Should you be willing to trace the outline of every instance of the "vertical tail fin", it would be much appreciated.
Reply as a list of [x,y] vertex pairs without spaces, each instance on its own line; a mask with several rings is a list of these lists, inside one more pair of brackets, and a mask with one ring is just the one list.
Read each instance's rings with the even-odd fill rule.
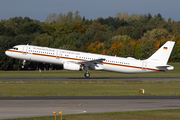
[[160,63],[166,65],[167,63],[173,48],[175,43],[174,41],[167,41],[164,45],[155,52],[152,56],[147,59],[148,61],[152,61]]

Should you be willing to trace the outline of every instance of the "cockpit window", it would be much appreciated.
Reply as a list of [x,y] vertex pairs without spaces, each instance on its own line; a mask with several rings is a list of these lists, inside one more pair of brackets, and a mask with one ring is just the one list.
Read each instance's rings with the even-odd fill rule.
[[15,47],[12,49],[17,50],[19,49]]

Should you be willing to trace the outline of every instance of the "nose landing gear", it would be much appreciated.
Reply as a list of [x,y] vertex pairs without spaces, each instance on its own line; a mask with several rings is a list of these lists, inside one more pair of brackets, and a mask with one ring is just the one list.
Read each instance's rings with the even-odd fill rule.
[[24,68],[26,61],[27,60],[23,60],[23,63],[22,68]]

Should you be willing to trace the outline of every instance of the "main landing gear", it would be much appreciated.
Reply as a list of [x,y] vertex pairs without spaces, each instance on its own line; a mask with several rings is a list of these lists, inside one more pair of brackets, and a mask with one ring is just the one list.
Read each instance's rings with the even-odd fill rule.
[[84,75],[87,79],[88,78],[90,77],[90,74],[86,72]]
[[87,71],[89,70],[87,66],[85,66],[86,73],[83,75],[87,78],[91,77],[90,76],[89,72]]

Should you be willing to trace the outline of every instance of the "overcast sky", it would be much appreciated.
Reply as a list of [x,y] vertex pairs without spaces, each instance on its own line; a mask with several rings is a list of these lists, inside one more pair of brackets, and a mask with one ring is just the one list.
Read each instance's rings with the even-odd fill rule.
[[77,9],[79,11],[81,16],[85,16],[86,19],[96,19],[100,17],[107,18],[110,16],[115,17],[118,12],[128,12],[130,16],[132,13],[137,14],[144,14],[151,13],[153,17],[154,15],[159,13],[163,16],[162,17],[166,19],[171,18],[176,21],[180,21],[180,0],[0,0],[0,19],[8,19],[12,17],[18,16],[26,17],[26,16],[32,19],[36,19],[41,21],[42,23],[47,17],[47,15],[54,13],[58,14],[61,13],[66,14],[70,11],[74,13]]

